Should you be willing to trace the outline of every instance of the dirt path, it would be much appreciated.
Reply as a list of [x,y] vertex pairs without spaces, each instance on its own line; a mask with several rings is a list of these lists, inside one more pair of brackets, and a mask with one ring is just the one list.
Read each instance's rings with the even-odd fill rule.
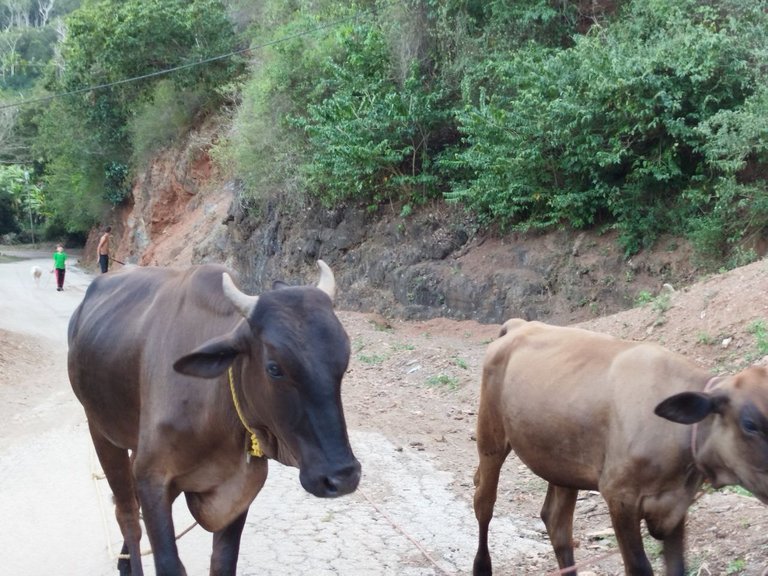
[[[82,412],[71,394],[66,376],[66,325],[70,314],[82,297],[89,278],[71,264],[65,279],[65,292],[56,292],[49,257],[0,264],[0,421],[0,476],[3,480],[3,489],[0,493],[0,506],[7,521],[0,535],[0,547],[3,551],[3,572],[9,574],[82,573],[103,574],[91,544],[101,538],[101,521],[98,508],[92,505],[93,486],[90,477],[89,450]],[[38,287],[30,274],[31,265],[38,265],[45,271]]]

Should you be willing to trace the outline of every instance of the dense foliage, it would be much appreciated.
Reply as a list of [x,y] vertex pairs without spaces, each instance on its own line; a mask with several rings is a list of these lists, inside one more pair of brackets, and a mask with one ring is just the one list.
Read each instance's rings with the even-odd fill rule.
[[[212,153],[244,186],[246,203],[278,198],[291,207],[313,196],[328,205],[354,201],[372,209],[394,205],[405,218],[418,203],[444,200],[465,206],[485,228],[526,230],[565,226],[616,231],[627,253],[644,248],[665,232],[688,234],[702,256],[736,265],[755,257],[751,250],[768,231],[768,96],[764,34],[768,21],[762,0],[620,0],[598,3],[546,0],[378,0],[340,1],[142,0],[69,1],[70,15],[55,30],[65,30],[60,39],[24,49],[25,62],[48,62],[47,89],[59,92],[73,91],[191,63],[251,44],[251,67],[244,75],[235,56],[157,77],[81,93],[14,112],[12,143],[29,137],[36,145],[25,161],[27,172],[42,178],[50,221],[70,230],[83,230],[99,219],[103,206],[122,201],[134,166],[141,166],[157,148],[170,144],[202,114],[231,110],[230,129]],[[3,85],[41,89],[40,66],[15,67],[26,75],[9,79],[5,63]],[[0,115],[0,142],[8,141],[8,115]]]
[[761,72],[750,63],[754,54],[737,20],[721,17],[708,6],[696,8],[693,2],[651,1],[633,4],[624,16],[609,26],[578,37],[574,46],[565,50],[544,49],[532,43],[507,57],[488,61],[480,89],[468,86],[470,104],[458,114],[466,144],[446,162],[465,171],[449,197],[464,201],[487,219],[518,227],[545,227],[562,222],[578,227],[601,223],[617,227],[628,251],[635,251],[664,231],[678,230],[702,208],[701,202],[691,203],[691,197],[703,192],[713,193],[722,171],[701,153],[708,141],[704,128],[718,111],[738,111],[761,84]]
[[80,0],[0,0],[0,94],[4,91],[21,91],[33,88],[36,82],[41,79],[48,64],[54,55],[57,41],[61,31],[58,25],[60,17],[69,13],[80,5]]
[[[225,6],[218,0],[96,0],[83,3],[56,24],[64,31],[55,46],[57,56],[49,61],[46,76],[35,86],[62,95],[50,102],[31,106],[31,120],[17,124],[17,133],[31,132],[33,142],[27,161],[36,160],[43,168],[37,175],[44,184],[51,211],[47,222],[54,230],[85,231],[101,218],[106,205],[120,204],[130,192],[131,167],[148,157],[152,150],[167,144],[192,125],[197,114],[205,114],[217,109],[226,96],[218,89],[232,80],[243,68],[235,56],[198,65],[201,61],[235,51],[237,47]],[[173,74],[157,74],[175,68]]]
[[233,123],[231,137],[218,149],[218,155],[247,185],[250,198],[280,196],[300,205],[306,195],[318,197],[327,204],[354,200],[375,209],[379,204],[400,203],[403,215],[414,205],[442,196],[451,183],[437,161],[447,146],[458,142],[459,134],[455,110],[461,103],[459,79],[482,63],[489,46],[513,47],[538,30],[543,42],[559,45],[575,25],[575,7],[552,8],[561,4],[543,0],[516,3],[475,1],[371,0],[351,4],[330,0],[311,3],[267,1],[252,30],[258,57],[242,92],[242,101]]
[[[241,173],[276,157],[237,145],[244,126],[259,126],[259,139],[268,149],[273,141],[288,149],[296,170],[272,181],[250,180],[255,196],[283,188],[318,197],[328,204],[357,199],[369,206],[395,201],[406,215],[412,204],[440,196],[468,207],[483,225],[513,230],[562,226],[616,229],[627,253],[641,250],[665,232],[689,233],[702,255],[717,260],[729,254],[739,264],[750,257],[750,242],[767,230],[765,96],[766,55],[762,38],[768,19],[759,1],[662,0],[615,3],[609,13],[580,13],[581,3],[531,2],[371,2],[357,8],[362,16],[337,28],[333,41],[302,43],[303,52],[271,48],[245,86],[241,114],[234,119],[233,154],[226,155]],[[329,21],[340,16],[333,1],[272,13],[271,36],[262,29],[259,39],[276,40],[299,22]],[[261,111],[278,102],[279,113],[260,114],[249,98],[257,85]]]
[[363,198],[371,202],[394,199],[420,203],[439,193],[439,178],[433,168],[435,132],[449,120],[449,112],[440,86],[433,86],[418,62],[412,62],[401,83],[393,75],[388,44],[381,30],[371,26],[357,26],[341,34],[339,53],[324,63],[322,90],[317,100],[307,106],[306,113],[293,118],[294,123],[305,130],[310,154],[304,167],[307,183],[329,205],[351,198]]
[[20,166],[16,165],[4,166],[0,165],[0,229],[16,233],[20,228],[19,220],[23,219],[25,224],[29,224],[29,240],[33,240],[35,226],[39,224],[48,213],[45,206],[45,198],[40,187],[31,182],[29,173]]

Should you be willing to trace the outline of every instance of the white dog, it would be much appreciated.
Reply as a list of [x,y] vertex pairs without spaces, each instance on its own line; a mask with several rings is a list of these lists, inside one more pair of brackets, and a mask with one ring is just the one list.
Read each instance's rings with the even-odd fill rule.
[[40,287],[40,282],[42,275],[42,270],[38,265],[37,267],[36,265],[31,267],[31,274],[33,278],[36,285],[36,286]]

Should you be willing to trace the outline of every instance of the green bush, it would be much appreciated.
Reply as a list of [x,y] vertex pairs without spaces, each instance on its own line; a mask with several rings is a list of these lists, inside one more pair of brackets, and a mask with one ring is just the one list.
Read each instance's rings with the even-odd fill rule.
[[309,160],[304,167],[308,185],[328,205],[349,199],[360,199],[376,204],[385,200],[402,200],[419,204],[436,195],[437,176],[432,169],[433,133],[446,122],[448,115],[441,101],[443,97],[439,87],[431,86],[415,61],[411,64],[404,82],[400,86],[393,71],[391,52],[385,35],[377,27],[359,25],[343,34],[341,54],[328,62],[322,75],[325,79],[324,92],[307,109],[306,115],[294,117],[293,122],[304,129],[307,135]]
[[102,197],[112,205],[118,205],[130,195],[129,169],[127,165],[117,162],[111,161],[106,163],[104,170],[105,174],[104,179],[104,189]]
[[433,7],[420,0],[413,0],[400,4],[376,0],[351,5],[327,0],[309,5],[266,2],[254,43],[269,45],[260,51],[252,77],[243,87],[242,98],[227,138],[215,148],[214,157],[244,183],[246,199],[275,196],[300,202],[306,194],[319,198],[328,205],[353,199],[374,207],[385,201],[402,201],[401,214],[407,215],[414,205],[439,197],[445,186],[434,160],[442,148],[455,137],[449,94],[437,69],[436,54],[431,35],[436,27],[432,18]]
[[[255,23],[253,43],[262,47],[257,52],[257,63],[239,90],[239,103],[233,113],[228,133],[212,150],[212,156],[225,171],[242,182],[244,191],[242,200],[250,205],[256,205],[273,197],[285,205],[295,207],[303,204],[306,191],[305,183],[299,167],[304,160],[305,140],[302,131],[290,123],[288,119],[306,109],[307,102],[318,89],[321,63],[333,49],[334,41],[327,33],[300,34],[321,25],[325,18],[337,18],[339,14],[325,9],[331,2],[320,2],[312,7],[304,6],[300,8],[289,3],[273,1],[265,4],[260,20]],[[349,7],[339,9],[347,13]]]
[[509,228],[541,228],[561,224],[582,227],[604,224],[617,228],[624,248],[630,253],[649,245],[662,231],[679,230],[698,211],[683,195],[709,177],[701,152],[704,142],[700,127],[719,112],[741,106],[760,84],[759,70],[751,62],[761,55],[734,22],[695,0],[632,2],[628,11],[609,25],[577,38],[572,48],[551,51],[534,44],[488,63],[485,76],[473,77],[465,89],[466,108],[457,113],[467,146],[444,158],[444,164],[458,175],[447,199],[464,203],[487,220]]
[[752,244],[768,227],[768,90],[763,84],[759,90],[745,100],[741,106],[719,111],[697,127],[701,140],[699,151],[703,156],[708,172],[713,176],[704,187],[690,190],[686,198],[700,213],[689,223],[689,233],[698,257],[705,264],[716,266],[725,259],[729,267],[745,264],[755,257]]

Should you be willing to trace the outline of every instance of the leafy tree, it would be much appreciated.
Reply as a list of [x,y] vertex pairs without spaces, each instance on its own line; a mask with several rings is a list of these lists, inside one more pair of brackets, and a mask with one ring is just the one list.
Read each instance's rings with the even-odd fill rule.
[[19,231],[23,229],[29,230],[33,227],[37,227],[47,214],[44,195],[41,188],[34,180],[28,167],[17,165],[4,166],[0,165],[0,234]]
[[[157,112],[149,106],[158,93],[155,88],[162,81],[171,82],[180,99],[188,92],[197,109],[185,108],[190,118],[197,112],[214,109],[224,98],[218,89],[241,70],[239,58],[229,57],[199,65],[200,61],[233,52],[237,45],[224,5],[218,0],[99,0],[85,4],[67,19],[67,34],[60,50],[63,64],[50,78],[49,88],[59,92],[76,92],[92,86],[114,84],[67,97],[48,109],[37,145],[47,164],[48,186],[58,218],[65,220],[67,231],[82,230],[98,219],[99,207],[103,200],[118,204],[127,194],[130,180],[129,159],[146,157],[146,149],[135,155],[132,136],[141,136],[141,146],[148,146],[150,141],[138,127],[144,125],[139,117],[146,112],[157,117]],[[176,67],[180,68],[171,74],[157,77],[152,74]],[[70,207],[66,198],[78,199]]]
[[45,188],[52,214],[50,225],[68,232],[76,232],[88,230],[100,220],[105,202],[103,198],[106,166],[111,159],[103,153],[98,133],[91,129],[82,108],[65,106],[62,101],[54,100],[47,112],[40,120],[39,135],[35,143],[35,155],[48,159],[45,168]]
[[0,165],[0,234],[14,233],[19,231],[19,206],[17,189],[19,185],[12,172],[6,167]]
[[[61,50],[66,66],[54,85],[66,91],[78,90],[92,85],[118,82],[176,67],[187,65],[232,51],[236,47],[224,6],[217,0],[134,0],[126,1],[103,0],[82,7],[68,19],[68,34]],[[78,104],[86,111],[86,117],[102,135],[103,143],[119,153],[125,153],[129,146],[125,125],[134,105],[151,98],[153,81],[131,81],[113,87],[92,91],[69,104]],[[180,89],[201,85],[214,97],[216,86],[227,81],[236,71],[239,64],[235,57],[203,65],[182,69],[169,76]]]

